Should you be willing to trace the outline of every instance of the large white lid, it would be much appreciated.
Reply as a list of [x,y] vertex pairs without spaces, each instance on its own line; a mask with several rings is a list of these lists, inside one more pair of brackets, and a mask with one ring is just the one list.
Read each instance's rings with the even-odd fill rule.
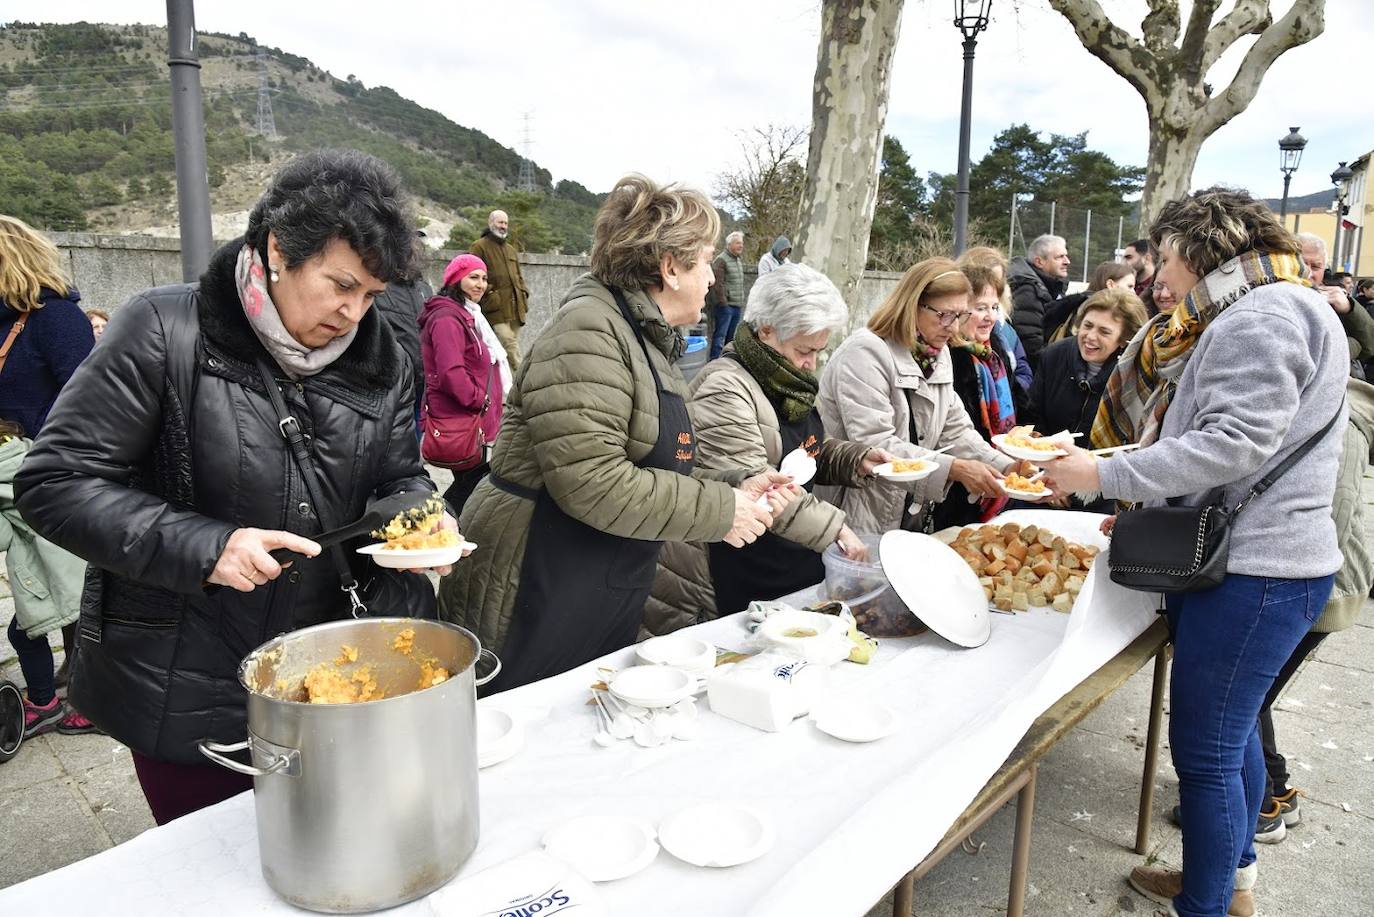
[[892,587],[914,615],[938,635],[960,646],[977,648],[990,638],[990,621],[986,597],[972,569],[947,545],[925,534],[905,531],[892,531],[883,535],[880,544],[880,557],[883,569]]

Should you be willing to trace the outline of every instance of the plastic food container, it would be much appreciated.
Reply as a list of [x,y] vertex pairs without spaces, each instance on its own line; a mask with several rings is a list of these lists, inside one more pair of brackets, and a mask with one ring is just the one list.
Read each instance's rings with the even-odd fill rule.
[[837,545],[828,546],[822,556],[825,573],[825,592],[828,599],[848,603],[860,631],[875,637],[900,637],[917,635],[926,629],[892,588],[879,560],[881,535],[863,533],[860,537],[869,550],[869,562],[856,562],[844,556]]

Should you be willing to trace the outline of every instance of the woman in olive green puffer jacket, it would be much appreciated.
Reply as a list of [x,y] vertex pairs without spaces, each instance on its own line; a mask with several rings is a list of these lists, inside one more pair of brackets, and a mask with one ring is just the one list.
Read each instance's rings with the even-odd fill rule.
[[[489,473],[465,504],[460,525],[479,548],[440,583],[440,617],[467,627],[503,658],[504,672],[490,687],[498,691],[560,673],[634,641],[662,541],[753,542],[795,496],[780,475],[750,474],[761,469],[694,470],[695,440],[685,407],[686,383],[673,364],[684,344],[672,325],[690,323],[710,282],[710,251],[720,223],[708,199],[696,192],[660,187],[640,176],[628,176],[612,191],[597,218],[591,272],[576,280],[553,319],[528,352],[508,400]],[[756,507],[756,500],[772,487],[771,511]]]

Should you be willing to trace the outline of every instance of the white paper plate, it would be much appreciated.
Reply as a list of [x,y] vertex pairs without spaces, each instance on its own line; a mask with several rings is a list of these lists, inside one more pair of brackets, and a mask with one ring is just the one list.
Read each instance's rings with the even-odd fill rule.
[[773,846],[775,838],[773,828],[760,814],[749,808],[721,803],[708,803],[683,809],[669,816],[659,825],[659,841],[672,855],[692,865],[707,867],[728,867],[750,862],[765,854]]
[[882,566],[893,588],[908,607],[926,626],[945,639],[963,647],[977,647],[989,640],[991,627],[986,598],[976,576],[966,563],[946,544],[928,535],[904,531],[891,531],[882,536],[879,549]]
[[509,713],[494,707],[480,705],[477,709],[477,759],[479,768],[484,768],[506,760],[518,752],[524,745],[524,729]]
[[791,476],[794,485],[801,487],[810,482],[814,477],[817,471],[817,464],[816,459],[809,455],[804,449],[798,448],[784,456],[779,466],[779,472]]
[[1007,487],[1003,481],[999,481],[999,485],[1006,494],[1014,498],[1027,502],[1040,502],[1040,501],[1053,498],[1054,494],[1048,488],[1044,491],[1039,492],[1019,490]]
[[825,704],[814,716],[814,722],[817,729],[834,737],[848,742],[861,743],[871,742],[885,737],[895,731],[897,724],[896,715],[888,708],[880,704],[864,701],[834,701]]
[[555,827],[545,834],[542,842],[548,855],[567,863],[592,882],[607,882],[627,877],[640,871],[651,863],[659,851],[659,844],[655,842],[653,828],[642,819],[610,815],[593,815],[574,818]]
[[[1002,452],[1014,458],[1033,462],[1049,460],[1067,455],[1067,451],[1061,448],[1043,451],[1023,448],[1005,443],[1007,434],[999,434],[992,437],[992,444]],[[1063,440],[1056,437],[1048,439],[1062,444]]]
[[677,667],[696,674],[709,673],[716,664],[716,648],[708,642],[682,634],[669,634],[650,638],[636,646],[636,656],[643,664]]
[[640,665],[621,670],[613,676],[608,684],[609,691],[621,701],[638,706],[655,708],[669,706],[694,694],[700,688],[697,676],[682,669],[661,665]]
[[[770,643],[794,655],[820,665],[829,665],[847,658],[853,645],[848,638],[848,624],[837,616],[790,608],[768,616],[758,629],[758,635]],[[802,628],[816,631],[814,636],[788,636],[787,631]]]
[[464,550],[474,549],[478,546],[470,542],[462,542],[452,547],[429,549],[402,549],[388,550],[383,541],[358,548],[357,553],[370,556],[378,566],[395,569],[418,569],[452,565],[460,559]]
[[921,480],[933,474],[939,466],[937,462],[932,459],[919,459],[926,463],[926,467],[919,471],[907,472],[893,472],[893,463],[884,463],[875,467],[874,472],[877,476],[896,483],[912,482]]

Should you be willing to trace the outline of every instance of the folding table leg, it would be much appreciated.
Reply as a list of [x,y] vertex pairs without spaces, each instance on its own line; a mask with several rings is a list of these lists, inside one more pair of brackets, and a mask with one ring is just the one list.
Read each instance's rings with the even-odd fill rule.
[[1162,726],[1163,700],[1167,683],[1168,645],[1160,648],[1155,657],[1150,711],[1141,789],[1135,852],[1142,855],[1147,853],[1151,825],[1154,785],[1157,769],[1160,732]]
[[915,872],[914,870],[905,875],[899,883],[894,887],[893,912],[893,917],[911,917],[913,907]]
[[1013,851],[1008,899],[1008,917],[1022,917],[1028,873],[1036,782],[1038,764],[1031,764],[1027,781],[1018,794]]

